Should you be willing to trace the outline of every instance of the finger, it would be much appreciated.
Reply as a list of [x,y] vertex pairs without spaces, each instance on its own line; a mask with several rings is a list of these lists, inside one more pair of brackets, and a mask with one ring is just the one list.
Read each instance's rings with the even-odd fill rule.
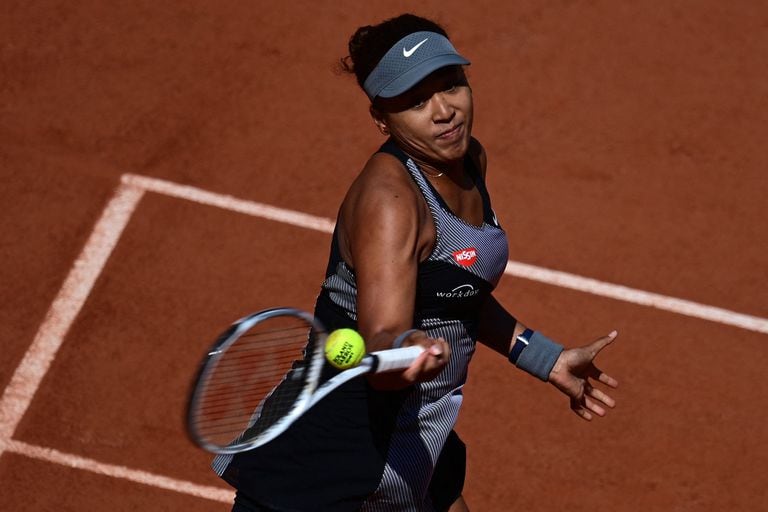
[[450,346],[445,341],[441,339],[427,351],[429,355],[424,365],[424,369],[426,372],[430,372],[441,369],[448,363],[451,353]]
[[432,344],[427,350],[427,352],[431,355],[439,358],[443,353],[443,347],[439,344]]
[[450,347],[447,343],[443,338],[439,338],[435,339],[432,339],[432,343],[427,349],[430,354],[435,356],[439,358],[439,357],[450,353]]
[[608,395],[599,389],[590,386],[585,389],[585,393],[589,396],[596,400],[597,400],[606,406],[611,408],[615,407],[615,401]]
[[437,375],[449,361],[451,352],[450,345],[442,338],[428,338],[430,343],[425,349],[402,374],[403,378],[411,382],[421,381],[430,379]]
[[425,365],[429,357],[429,351],[425,350],[420,354],[416,358],[410,365],[402,374],[403,378],[409,381],[414,382],[423,371]]
[[581,418],[587,421],[591,421],[593,417],[591,413],[585,408],[579,400],[573,399],[571,402],[571,409]]
[[614,388],[618,387],[618,381],[612,377],[606,374],[596,367],[592,365],[588,372],[588,377],[598,381],[609,386],[610,387]]
[[589,397],[585,397],[583,401],[585,407],[595,414],[601,417],[605,416],[606,412],[605,408],[604,408],[597,402]]

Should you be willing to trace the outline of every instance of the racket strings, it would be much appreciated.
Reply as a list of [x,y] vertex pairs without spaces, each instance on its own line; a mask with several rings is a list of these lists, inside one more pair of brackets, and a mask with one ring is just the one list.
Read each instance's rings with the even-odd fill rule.
[[219,447],[239,442],[243,438],[253,438],[270,428],[293,409],[306,388],[306,367],[309,363],[305,356],[314,344],[316,335],[303,319],[292,317],[275,317],[260,322],[244,333],[224,351],[213,356],[207,375],[198,398],[194,420],[198,434]]

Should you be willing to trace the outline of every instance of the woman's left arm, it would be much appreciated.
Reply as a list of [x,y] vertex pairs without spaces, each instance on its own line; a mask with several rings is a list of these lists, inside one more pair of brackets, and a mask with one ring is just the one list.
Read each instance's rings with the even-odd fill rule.
[[593,414],[604,416],[607,408],[612,408],[616,405],[614,399],[594,386],[592,382],[600,382],[612,388],[618,387],[618,381],[600,370],[594,365],[594,360],[600,351],[614,341],[617,335],[615,331],[585,346],[566,349],[549,339],[540,332],[531,330],[516,319],[491,295],[481,309],[478,319],[478,341],[506,357],[518,367],[552,384],[560,391],[570,398],[571,409],[580,417],[588,421],[593,418]]

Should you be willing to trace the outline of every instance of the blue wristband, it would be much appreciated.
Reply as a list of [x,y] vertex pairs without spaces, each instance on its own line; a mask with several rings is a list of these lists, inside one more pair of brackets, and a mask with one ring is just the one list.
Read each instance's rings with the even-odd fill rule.
[[529,344],[530,339],[533,334],[533,330],[529,329],[525,329],[524,332],[519,335],[515,338],[515,342],[508,356],[509,361],[513,364],[517,365],[517,362],[524,348],[526,348]]
[[401,348],[404,341],[407,338],[412,334],[420,331],[417,329],[409,329],[399,335],[395,339],[392,344],[392,348]]
[[509,354],[509,360],[519,368],[538,378],[543,381],[547,381],[550,373],[561,352],[563,351],[563,346],[551,340],[539,332],[526,329],[522,334],[516,337],[515,342]]

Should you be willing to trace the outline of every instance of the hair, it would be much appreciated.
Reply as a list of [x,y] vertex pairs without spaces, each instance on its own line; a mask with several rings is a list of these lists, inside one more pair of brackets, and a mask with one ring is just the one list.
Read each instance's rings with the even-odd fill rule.
[[443,27],[431,20],[411,14],[406,13],[396,17],[388,19],[376,25],[361,26],[349,39],[348,47],[349,55],[340,59],[342,70],[355,75],[358,84],[362,89],[366,79],[390,48],[402,38],[412,33],[422,31],[436,32],[448,38],[447,33]]

